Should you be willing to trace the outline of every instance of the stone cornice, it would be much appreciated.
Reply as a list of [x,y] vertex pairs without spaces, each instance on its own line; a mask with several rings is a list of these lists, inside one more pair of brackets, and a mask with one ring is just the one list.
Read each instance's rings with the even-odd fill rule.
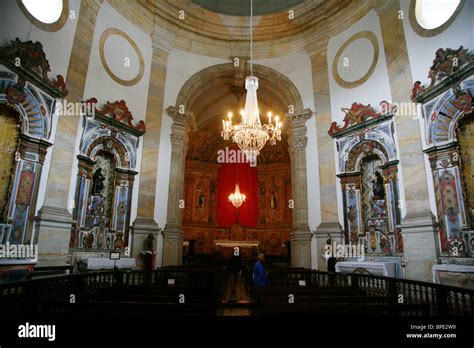
[[[249,49],[248,37],[249,33],[248,17],[229,16],[212,12],[193,4],[190,0],[160,1],[145,0],[135,1],[108,0],[109,4],[143,31],[156,34],[159,47],[163,46],[168,48],[172,47],[198,54],[226,58],[230,56],[237,56],[248,55]],[[312,54],[326,48],[327,37],[332,37],[351,26],[368,13],[376,0],[358,1],[349,2],[342,0],[334,0],[321,3],[311,0],[306,0],[301,4],[294,6],[295,18],[290,20],[286,11],[262,16],[258,16],[258,21],[254,28],[254,59],[260,59],[283,56],[305,51]],[[185,19],[179,19],[179,10],[184,11]]]

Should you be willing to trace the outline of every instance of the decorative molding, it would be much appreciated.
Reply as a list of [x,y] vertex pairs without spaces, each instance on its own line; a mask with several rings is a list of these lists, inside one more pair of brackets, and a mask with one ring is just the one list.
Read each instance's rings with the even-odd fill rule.
[[[137,44],[133,41],[131,37],[124,32],[116,28],[108,28],[101,34],[99,44],[99,53],[102,64],[105,70],[110,77],[116,82],[124,86],[132,86],[137,84],[142,78],[144,74],[144,58]],[[114,74],[107,63],[105,56],[105,43],[110,36],[116,35],[121,37],[127,41],[134,50],[137,56],[139,63],[139,71],[135,77],[129,80],[125,80],[120,78]]]
[[[132,114],[129,110],[124,100],[117,101],[113,102],[107,101],[101,110],[95,106],[97,103],[97,98],[90,98],[84,104],[92,104],[94,108],[95,116],[105,121],[106,119],[101,118],[100,116],[104,116],[107,118],[116,122],[111,123],[118,128],[124,128],[120,125],[127,125],[132,134],[139,135],[143,135],[146,131],[146,126],[144,121],[141,119],[137,125],[133,123],[134,118]],[[138,130],[138,134],[136,134]]]
[[[96,109],[95,118],[88,114],[84,115],[84,129],[79,148],[81,154],[93,160],[96,152],[102,149],[111,152],[115,157],[118,167],[129,170],[135,169],[137,160],[137,152],[139,144],[139,139],[145,132],[135,127],[129,125],[133,118],[126,107],[125,102],[121,101],[125,109],[120,110],[122,118],[114,116],[116,111],[111,108],[116,103],[106,103],[110,106],[99,111]],[[98,102],[94,97],[85,102],[95,104]],[[128,123],[123,123],[124,119]]]
[[431,100],[424,103],[421,108],[425,124],[425,136],[426,142],[429,147],[442,145],[443,143],[456,141],[455,129],[457,124],[460,119],[474,110],[473,100],[474,90],[474,79],[470,78],[458,84],[452,85],[452,88],[448,89],[442,94]]
[[422,85],[421,81],[416,81],[414,84],[411,95],[411,100],[414,102],[423,102],[427,100],[429,95],[434,97],[458,81],[462,80],[467,75],[469,77],[474,69],[474,54],[467,47],[466,49],[461,45],[457,50],[449,48],[445,49],[440,48],[436,51],[432,66],[430,68],[428,76],[431,80],[430,84],[428,86]]
[[55,81],[49,79],[48,74],[51,70],[50,66],[45,54],[41,43],[32,41],[22,42],[17,37],[14,41],[10,41],[10,45],[6,46],[0,48],[0,62],[17,74],[23,79],[27,80],[39,87],[52,96],[60,98],[66,96],[67,92],[63,76],[58,74]]
[[396,106],[385,101],[380,102],[381,111],[377,112],[370,104],[366,105],[359,103],[355,102],[352,104],[350,109],[346,108],[340,108],[345,114],[343,121],[344,123],[341,127],[336,122],[332,122],[328,133],[331,137],[335,137],[338,133],[342,131],[357,125],[367,125],[367,121],[371,119],[376,119],[380,117],[390,115],[397,111],[397,107]]
[[[376,36],[373,32],[367,31],[361,31],[348,39],[339,49],[334,57],[332,67],[332,71],[334,79],[338,85],[344,88],[355,88],[363,84],[367,81],[374,71],[378,61],[379,53],[379,46],[378,41]],[[347,81],[342,78],[339,73],[338,68],[338,62],[341,56],[349,45],[355,41],[362,38],[366,38],[372,44],[374,51],[371,65],[366,73],[359,79],[355,81]]]

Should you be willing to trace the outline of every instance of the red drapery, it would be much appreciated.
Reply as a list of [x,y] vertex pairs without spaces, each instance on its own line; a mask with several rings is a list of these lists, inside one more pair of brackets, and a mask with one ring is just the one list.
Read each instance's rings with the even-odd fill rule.
[[[257,225],[258,213],[258,187],[257,170],[255,167],[251,167],[249,163],[224,163],[219,169],[218,174],[217,197],[217,217],[216,215],[217,224],[221,227],[230,227],[237,222],[244,227],[254,227]],[[231,193],[234,193],[236,182],[240,187],[240,192],[246,196],[246,200],[238,209],[234,207],[228,198]]]

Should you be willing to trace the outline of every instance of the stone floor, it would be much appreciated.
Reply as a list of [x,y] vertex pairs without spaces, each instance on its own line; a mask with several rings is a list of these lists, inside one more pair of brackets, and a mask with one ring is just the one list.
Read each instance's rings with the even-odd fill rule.
[[238,277],[236,286],[235,287],[235,291],[233,291],[234,280],[233,275],[229,274],[226,279],[225,289],[222,297],[218,306],[217,315],[222,316],[248,316],[252,315],[252,302],[249,294],[246,288],[244,283],[244,279],[240,276]]

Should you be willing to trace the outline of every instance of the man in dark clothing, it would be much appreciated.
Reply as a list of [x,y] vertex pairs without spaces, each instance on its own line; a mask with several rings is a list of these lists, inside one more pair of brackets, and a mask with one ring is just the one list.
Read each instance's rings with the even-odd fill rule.
[[267,275],[268,273],[263,265],[264,261],[265,263],[265,258],[264,254],[259,254],[258,257],[258,261],[254,264],[253,271],[253,284],[260,287],[263,287],[267,285]]
[[241,263],[241,259],[240,255],[236,255],[234,254],[229,260],[228,267],[228,271],[233,274],[233,279],[234,279],[232,292],[234,293],[236,288],[238,277],[240,273],[242,264]]

